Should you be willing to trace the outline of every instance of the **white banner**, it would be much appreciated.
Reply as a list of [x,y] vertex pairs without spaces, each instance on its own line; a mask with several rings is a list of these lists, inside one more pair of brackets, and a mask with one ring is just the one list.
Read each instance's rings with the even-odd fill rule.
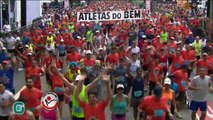
[[128,11],[111,11],[95,12],[77,12],[77,22],[81,22],[98,21],[103,21],[120,20],[130,20],[141,19],[142,17],[142,10],[130,10]]

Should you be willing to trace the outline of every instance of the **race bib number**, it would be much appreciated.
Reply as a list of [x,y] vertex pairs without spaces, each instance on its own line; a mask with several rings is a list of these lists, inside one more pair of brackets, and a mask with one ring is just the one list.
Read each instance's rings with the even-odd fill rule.
[[35,112],[35,108],[29,108],[27,109],[34,113]]
[[55,87],[54,92],[58,93],[62,92],[62,87]]
[[166,63],[160,63],[161,66],[164,67],[166,66]]
[[158,109],[154,111],[154,116],[157,117],[162,117],[164,114],[164,110],[160,109]]
[[187,65],[188,66],[190,62],[188,60],[184,60],[184,65]]
[[171,101],[169,99],[168,104],[170,107],[171,105]]
[[181,81],[182,86],[184,87],[188,86],[187,85],[186,81]]
[[135,97],[140,97],[142,95],[142,91],[135,91],[134,94]]
[[177,68],[180,68],[181,66],[178,62],[173,65]]
[[74,112],[79,114],[83,111],[82,110],[80,107],[74,106],[73,109]]

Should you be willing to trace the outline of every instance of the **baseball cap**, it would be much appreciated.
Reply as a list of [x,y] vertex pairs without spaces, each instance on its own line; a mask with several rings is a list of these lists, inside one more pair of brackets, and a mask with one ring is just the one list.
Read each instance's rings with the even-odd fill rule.
[[6,48],[4,47],[2,47],[2,50],[6,50]]
[[154,95],[158,98],[161,98],[162,94],[162,87],[158,86],[156,87],[155,87],[153,91]]
[[60,42],[64,42],[63,38],[62,40],[61,38]]
[[99,52],[101,50],[103,50],[103,48],[99,48]]
[[174,40],[174,37],[171,37],[172,40]]
[[207,53],[203,53],[202,55],[207,56],[208,54]]
[[75,79],[75,81],[77,81],[81,80],[82,75],[77,75]]
[[29,46],[27,45],[24,46],[27,48],[29,48]]
[[124,89],[124,88],[123,84],[118,84],[116,88],[119,89],[120,88]]
[[157,35],[157,38],[160,38],[160,35]]
[[5,60],[1,63],[3,64],[7,64],[10,63],[6,60]]
[[142,35],[142,38],[146,38],[146,35]]
[[81,39],[81,37],[79,36],[76,37],[79,39]]
[[166,78],[164,81],[164,85],[167,84],[171,85],[171,79],[170,78]]
[[87,54],[92,54],[91,50],[87,50],[86,53]]
[[26,54],[29,56],[31,56],[33,54],[30,52]]

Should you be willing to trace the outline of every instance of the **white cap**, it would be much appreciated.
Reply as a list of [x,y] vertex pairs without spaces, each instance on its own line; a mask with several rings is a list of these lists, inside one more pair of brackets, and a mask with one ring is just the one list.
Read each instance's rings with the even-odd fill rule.
[[122,84],[118,84],[116,88],[119,89],[119,88],[123,88],[124,90],[124,85]]
[[29,48],[29,46],[27,45],[24,46],[27,48]]
[[157,38],[160,38],[160,35],[157,35]]
[[79,36],[76,37],[79,39],[81,39],[81,37]]
[[181,30],[178,30],[178,32],[181,32]]
[[91,50],[87,50],[86,53],[87,54],[92,54]]
[[85,26],[84,22],[83,24],[82,22],[81,26]]
[[174,37],[172,37],[170,38],[174,40]]
[[146,38],[146,35],[142,35],[142,38]]
[[30,52],[28,53],[26,54],[30,56],[33,54]]
[[60,42],[64,42],[63,38],[62,40],[61,38]]
[[98,30],[95,32],[99,33],[101,31]]
[[16,40],[19,41],[20,41],[20,37],[17,37]]
[[171,85],[171,79],[170,78],[166,78],[164,81],[164,85],[167,84]]
[[82,75],[77,75],[75,79],[75,81],[77,81],[81,80]]
[[189,34],[194,34],[191,32],[189,32]]
[[2,50],[6,50],[6,48],[4,47],[2,47]]
[[103,50],[103,48],[99,48],[99,50]]

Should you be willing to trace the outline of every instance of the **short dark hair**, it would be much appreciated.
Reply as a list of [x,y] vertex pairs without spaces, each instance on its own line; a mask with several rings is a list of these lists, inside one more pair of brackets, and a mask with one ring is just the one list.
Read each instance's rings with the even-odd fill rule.
[[91,91],[89,93],[88,91],[88,96],[93,95],[95,95],[97,98],[97,92]]
[[0,85],[1,83],[4,87],[5,86],[5,82],[4,81],[0,81]]

